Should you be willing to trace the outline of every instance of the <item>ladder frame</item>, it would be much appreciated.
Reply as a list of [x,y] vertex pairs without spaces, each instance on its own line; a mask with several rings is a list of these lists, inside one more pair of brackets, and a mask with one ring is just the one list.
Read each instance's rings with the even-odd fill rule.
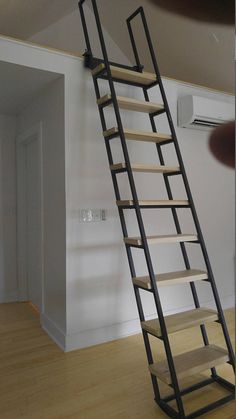
[[[93,76],[94,86],[97,100],[101,98],[98,79],[107,79],[112,97],[110,101],[98,106],[103,132],[107,130],[104,108],[109,104],[113,104],[119,133],[105,138],[105,144],[110,166],[114,164],[110,143],[113,138],[119,136],[124,157],[127,173],[133,200],[132,207],[135,211],[142,241],[142,246],[125,244],[132,279],[136,276],[134,262],[132,254],[132,247],[143,249],[152,286],[150,291],[153,295],[162,333],[161,339],[164,345],[171,377],[174,394],[170,396],[162,398],[160,392],[157,377],[151,373],[152,383],[156,402],[166,414],[172,418],[191,419],[198,417],[234,399],[235,386],[218,375],[215,368],[211,368],[211,378],[181,390],[179,386],[164,316],[148,244],[134,179],[116,93],[114,82],[119,82],[130,85],[130,82],[121,81],[112,77],[111,66],[120,67],[142,73],[143,67],[140,61],[131,23],[137,16],[141,17],[157,81],[146,87],[132,81],[132,85],[143,88],[144,98],[149,101],[148,90],[157,85],[159,86],[172,137],[170,141],[156,144],[157,152],[161,164],[164,165],[164,160],[162,152],[162,146],[173,142],[180,167],[180,173],[163,174],[165,184],[169,200],[173,198],[168,176],[178,175],[182,176],[189,204],[194,222],[198,237],[198,241],[193,242],[200,244],[208,274],[207,282],[211,284],[219,318],[229,355],[229,363],[234,368],[234,354],[215,281],[206,248],[185,170],[174,126],[156,58],[143,7],[138,8],[126,21],[136,63],[134,67],[120,64],[109,61],[100,18],[96,0],[91,0],[103,56],[103,59],[94,57],[92,51],[86,20],[83,7],[86,0],[79,0],[79,8],[87,48],[84,54],[86,68],[94,69],[98,64],[103,63],[105,67],[101,72]],[[213,383],[217,383],[227,389],[231,393],[227,396],[186,416],[182,396]],[[134,291],[139,314],[140,322],[145,321],[141,298],[138,285],[133,284]],[[149,339],[149,333],[142,329],[144,342],[149,365],[153,363],[152,351]],[[125,207],[118,206],[118,210],[124,239],[128,237],[128,233],[124,213]],[[111,171],[116,201],[121,200],[117,178],[118,171]],[[184,243],[180,243],[181,250],[186,269],[191,269],[186,248]],[[190,286],[195,306],[199,308],[200,304],[194,282],[190,282]],[[177,233],[181,235],[181,229],[176,209],[175,207],[171,209]],[[155,117],[161,113],[159,111],[149,115],[151,125],[153,132],[157,132]],[[200,325],[204,346],[210,345],[205,326]],[[177,401],[178,412],[167,404],[174,399]]]

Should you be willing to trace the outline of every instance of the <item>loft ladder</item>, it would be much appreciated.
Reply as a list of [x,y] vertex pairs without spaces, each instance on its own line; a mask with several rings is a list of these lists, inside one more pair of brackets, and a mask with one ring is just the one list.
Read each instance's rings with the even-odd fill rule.
[[[217,289],[196,211],[186,174],[171,115],[155,55],[151,38],[143,8],[139,8],[126,20],[136,63],[134,68],[109,61],[96,0],[91,0],[99,37],[103,58],[97,58],[93,56],[84,8],[85,0],[79,0],[79,8],[86,42],[85,65],[91,69],[102,127],[121,225],[138,309],[156,403],[171,418],[192,419],[200,416],[234,399],[235,386],[217,374],[216,367],[227,362],[235,369],[234,354]],[[159,291],[160,287],[184,283],[189,283],[194,303],[195,309],[174,315],[164,316]],[[149,246],[159,243],[179,243],[186,270],[155,274]],[[163,177],[169,200],[139,200],[134,176],[134,172],[155,173]],[[172,212],[177,234],[165,235],[147,236],[142,212],[149,209],[168,209]],[[226,389],[228,394],[222,398],[189,414],[186,414],[183,398],[187,394],[216,382]],[[203,342],[202,347],[173,357],[169,335],[196,326],[200,326]],[[155,144],[159,161],[158,165],[131,164],[127,141],[142,141],[148,144]],[[133,20],[137,17],[141,18],[154,69],[154,74],[144,72],[141,64],[132,26]],[[148,113],[152,130],[148,132],[130,129],[123,126],[120,109]],[[203,281],[206,285],[211,287],[215,302],[216,310],[201,307],[195,284],[198,281]],[[185,243],[193,243],[200,246],[206,267],[206,271],[192,269]],[[218,322],[221,326],[227,350],[210,343],[205,325],[210,322]],[[139,289],[145,290],[153,295],[158,318],[146,321]],[[115,83],[127,84],[143,89],[144,101],[117,96]],[[189,208],[197,234],[186,234],[182,233],[177,208]],[[173,198],[170,180],[174,176],[181,176],[185,187],[187,200],[177,200]],[[167,361],[154,362],[150,338],[150,334],[163,342]],[[140,277],[136,275],[134,255],[132,251],[137,248],[144,252],[148,275]],[[128,209],[135,211],[139,230],[139,237],[129,237],[125,214]],[[121,196],[118,181],[119,173],[126,173],[133,198],[125,201]],[[181,380],[207,370],[211,371],[208,378],[186,388],[181,387]],[[163,151],[167,144],[172,144],[178,160],[178,165],[173,167],[166,166]],[[162,134],[157,131],[156,118],[162,114],[166,115],[170,129],[171,135]],[[120,142],[125,162],[114,163],[111,143],[113,139]],[[108,129],[104,109],[109,106],[113,106],[116,120],[116,126]],[[159,87],[162,99],[161,105],[149,101],[149,89]],[[173,389],[173,394],[166,397],[161,396],[159,380]],[[108,80],[109,90],[105,96],[100,95],[99,79]],[[171,401],[176,401],[177,410],[170,406]]]

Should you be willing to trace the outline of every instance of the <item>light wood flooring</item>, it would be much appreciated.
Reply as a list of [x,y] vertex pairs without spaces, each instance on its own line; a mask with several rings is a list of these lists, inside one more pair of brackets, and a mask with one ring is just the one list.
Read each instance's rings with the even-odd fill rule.
[[[50,339],[40,327],[38,316],[28,304],[14,304],[0,304],[0,419],[108,419],[112,418],[133,419],[163,419],[167,417],[154,402],[150,378],[147,368],[142,336],[138,335],[86,349],[64,354]],[[187,412],[195,410],[225,394],[225,390],[214,384],[185,397]],[[184,332],[173,334],[171,338],[175,354],[190,350],[202,345],[200,334],[195,327]],[[203,417],[210,419],[236,419],[235,403],[232,402]],[[210,323],[207,327],[211,342],[224,347],[219,325]],[[234,343],[234,311],[230,310],[225,313],[232,338]],[[217,369],[218,373],[233,382],[232,368],[226,365]],[[153,341],[159,354],[159,359],[164,359],[163,344],[153,337]],[[165,394],[171,393],[169,389],[164,383],[161,387]],[[194,382],[189,379],[184,385]]]

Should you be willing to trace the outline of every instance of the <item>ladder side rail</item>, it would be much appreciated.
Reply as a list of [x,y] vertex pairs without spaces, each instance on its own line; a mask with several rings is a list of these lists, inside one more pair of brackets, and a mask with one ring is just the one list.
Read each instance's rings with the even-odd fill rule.
[[[154,286],[156,286],[155,275],[152,264],[150,254],[143,222],[134,180],[127,146],[124,133],[123,126],[119,109],[116,93],[112,76],[105,43],[100,19],[97,7],[96,0],[92,0],[92,3],[101,46],[110,89],[113,101],[114,108],[121,141],[122,148],[127,169],[128,179],[129,177],[130,186],[134,202],[135,209],[141,237],[149,274]],[[152,354],[147,333],[143,333],[145,345],[147,349],[147,354],[150,361],[152,360]],[[135,289],[135,294],[138,299],[138,309],[142,319],[144,316],[139,293],[137,293],[137,289]],[[157,388],[157,382],[152,375],[152,380],[154,384],[154,389],[157,399],[160,399],[159,391]],[[164,323],[164,317],[161,305],[160,303],[158,313],[159,317]],[[125,228],[124,232],[127,236],[127,231]],[[165,332],[167,337],[167,331],[165,326]],[[172,362],[172,368],[174,368],[173,360]],[[133,267],[131,273],[134,272]],[[126,245],[131,250],[130,246]]]
[[218,292],[213,272],[211,266],[205,243],[197,214],[192,195],[186,173],[178,142],[169,106],[162,81],[156,58],[144,11],[142,7],[138,9],[141,16],[146,36],[154,68],[157,78],[166,113],[170,128],[173,139],[176,152],[181,170],[186,191],[190,205],[193,218],[197,232],[201,248],[203,254],[209,277],[215,301],[219,316],[219,321],[222,327],[223,332],[227,347],[229,353],[230,361],[234,370],[235,370],[235,358],[232,344],[230,338]]

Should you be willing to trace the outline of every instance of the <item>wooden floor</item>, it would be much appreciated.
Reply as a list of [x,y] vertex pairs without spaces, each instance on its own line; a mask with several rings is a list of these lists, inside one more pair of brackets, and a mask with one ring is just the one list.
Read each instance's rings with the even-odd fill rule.
[[[163,419],[167,417],[154,403],[149,373],[147,369],[142,337],[138,335],[86,349],[65,354],[60,350],[40,328],[38,316],[28,304],[5,304],[0,306],[0,419],[108,419],[112,418],[133,419]],[[215,400],[220,395],[224,395],[225,391],[215,384],[185,397],[187,412],[200,408],[204,404]],[[201,339],[198,329],[191,329],[183,333],[174,334],[171,339],[175,354],[192,349],[197,346],[201,346]],[[234,402],[232,402],[208,414],[203,418],[235,419],[236,415]],[[213,324],[208,327],[211,340],[223,347],[223,341],[219,325]],[[231,336],[234,343],[234,310],[226,311],[226,316]],[[227,365],[218,369],[218,373],[234,382],[231,367]],[[164,358],[162,344],[155,338],[156,349],[159,354],[159,359]],[[168,394],[171,390],[163,384],[161,388]]]

